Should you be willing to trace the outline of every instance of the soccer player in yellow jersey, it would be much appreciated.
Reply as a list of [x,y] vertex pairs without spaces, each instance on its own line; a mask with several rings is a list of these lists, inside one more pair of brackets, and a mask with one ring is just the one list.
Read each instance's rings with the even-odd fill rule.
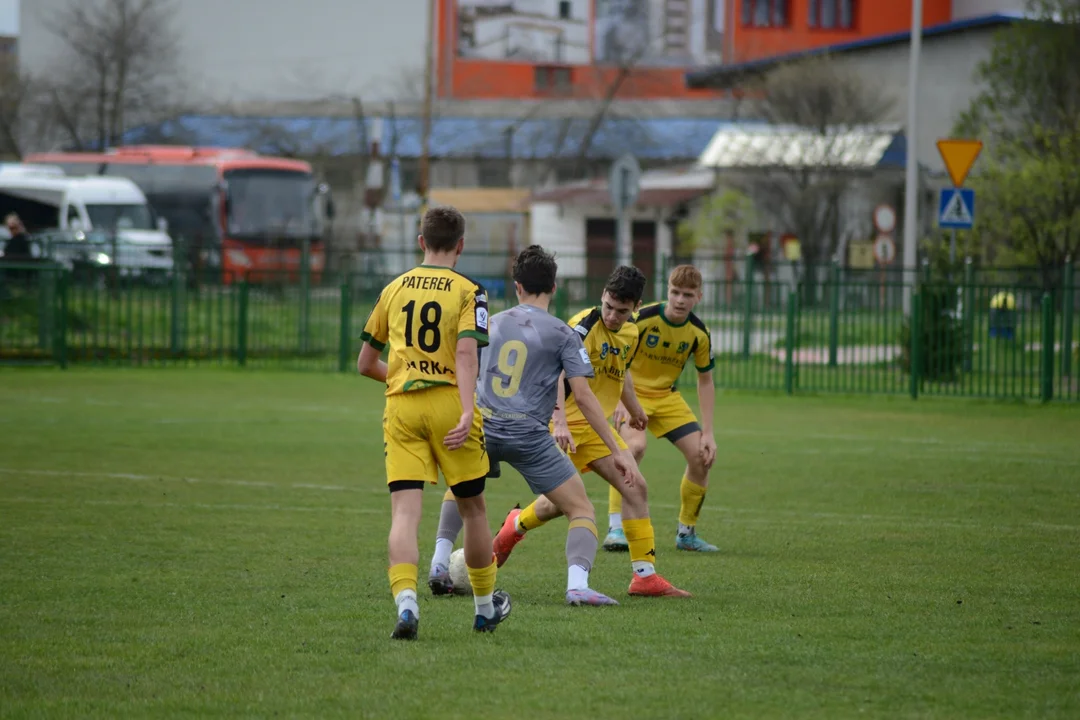
[[[609,277],[599,307],[589,309],[572,318],[569,324],[583,339],[594,373],[588,384],[602,408],[604,417],[610,417],[621,399],[629,410],[632,424],[642,429],[646,428],[646,416],[636,398],[629,370],[638,338],[637,326],[628,321],[638,306],[647,280],[638,268],[620,266]],[[628,485],[616,468],[612,452],[585,418],[573,395],[565,397],[566,387],[561,385],[553,423],[554,438],[569,456],[578,472],[595,471],[623,496],[625,508],[624,526],[634,575],[629,587],[629,595],[687,597],[691,594],[678,588],[656,573],[654,532],[649,515],[646,484],[640,476]],[[496,555],[503,561],[526,533],[561,515],[557,506],[544,495],[523,510],[510,512],[495,540]],[[617,435],[618,447],[625,449],[625,445]]]
[[[389,580],[398,611],[393,639],[416,639],[418,626],[417,588],[422,491],[425,483],[437,483],[440,469],[456,500],[464,525],[465,558],[475,602],[474,630],[490,632],[510,614],[510,596],[495,588],[496,568],[483,493],[489,466],[479,413],[475,409],[474,395],[478,372],[478,347],[487,344],[488,312],[484,287],[453,270],[463,250],[465,220],[457,210],[446,207],[429,209],[423,217],[419,244],[424,253],[424,263],[398,277],[384,288],[366,323],[361,338],[364,342],[357,363],[359,373],[387,384],[383,425],[385,465],[391,500],[391,527],[389,537]],[[380,360],[381,351],[389,345],[389,363]]]
[[[696,527],[708,485],[708,474],[715,460],[717,448],[713,433],[713,420],[715,397],[712,372],[714,364],[710,335],[704,323],[692,312],[702,296],[702,275],[692,265],[680,265],[673,269],[669,277],[667,301],[642,308],[633,321],[640,332],[634,362],[635,390],[637,399],[648,417],[648,429],[655,437],[667,439],[681,451],[687,462],[680,489],[681,501],[676,542],[676,549],[701,552],[714,552],[718,549],[697,536]],[[608,551],[628,549],[621,515],[622,497],[612,490],[609,494],[609,531],[603,545]],[[700,423],[675,385],[686,363],[692,360],[698,373],[697,390],[701,415]],[[625,408],[616,411],[615,423],[639,463],[645,454],[646,438],[644,430],[625,423]]]

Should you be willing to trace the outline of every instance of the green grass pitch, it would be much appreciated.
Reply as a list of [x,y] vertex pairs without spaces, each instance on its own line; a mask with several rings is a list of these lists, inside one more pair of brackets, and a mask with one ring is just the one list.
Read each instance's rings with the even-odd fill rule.
[[[567,608],[563,603],[565,522],[555,522],[525,539],[498,578],[515,601],[512,618],[492,636],[475,636],[469,598],[431,598],[422,585],[420,641],[394,643],[385,551],[389,509],[382,468],[379,387],[357,376],[218,370],[0,370],[0,717],[33,717],[652,718],[815,717],[1080,717],[1080,411],[1074,408],[955,401],[718,395],[719,458],[698,531],[723,552],[703,557],[673,550],[681,465],[673,448],[653,440],[643,468],[650,484],[660,572],[695,594],[689,601],[627,598],[628,556],[599,553],[591,584],[623,601],[617,608]],[[530,500],[524,481],[506,472],[487,493],[493,527],[513,504]],[[425,578],[442,490],[426,491],[420,570]],[[585,480],[602,518],[606,513],[606,489],[592,475]]]

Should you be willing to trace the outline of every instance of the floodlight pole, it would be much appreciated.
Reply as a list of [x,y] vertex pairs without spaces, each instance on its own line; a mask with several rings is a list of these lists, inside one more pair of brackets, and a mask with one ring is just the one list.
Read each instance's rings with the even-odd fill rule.
[[[922,34],[923,0],[913,0],[908,85],[908,114],[906,132],[905,191],[903,254],[903,273],[912,272],[911,282],[916,278],[919,194],[917,146],[918,90],[918,80]],[[904,276],[903,308],[905,315],[910,315],[912,286]]]

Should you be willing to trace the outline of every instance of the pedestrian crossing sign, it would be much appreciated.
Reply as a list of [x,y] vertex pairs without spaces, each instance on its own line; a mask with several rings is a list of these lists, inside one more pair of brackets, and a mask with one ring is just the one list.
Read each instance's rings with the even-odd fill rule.
[[971,229],[974,223],[975,203],[975,194],[973,189],[957,188],[942,188],[940,195],[938,224],[941,229]]

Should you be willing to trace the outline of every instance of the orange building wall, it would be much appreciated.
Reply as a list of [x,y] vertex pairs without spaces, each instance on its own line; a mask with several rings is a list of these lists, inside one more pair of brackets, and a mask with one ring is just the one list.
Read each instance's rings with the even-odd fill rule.
[[[436,45],[436,90],[439,97],[461,99],[506,99],[589,98],[603,97],[615,81],[620,71],[619,67],[596,65],[561,65],[571,70],[571,86],[569,92],[537,91],[534,63],[462,59],[456,55],[456,11],[454,0],[437,0],[437,15],[438,41]],[[619,86],[619,99],[705,99],[719,97],[718,91],[687,88],[685,78],[686,68],[635,68],[630,71]]]
[[[809,0],[790,0],[789,26],[784,28],[744,26],[741,21],[741,0],[729,0],[727,27],[732,37],[726,46],[731,49],[733,57],[725,58],[725,63],[742,62],[819,47],[909,30],[911,26],[912,0],[856,0],[854,27],[848,30],[810,28],[808,24]],[[951,0],[923,0],[923,27],[951,21]]]

